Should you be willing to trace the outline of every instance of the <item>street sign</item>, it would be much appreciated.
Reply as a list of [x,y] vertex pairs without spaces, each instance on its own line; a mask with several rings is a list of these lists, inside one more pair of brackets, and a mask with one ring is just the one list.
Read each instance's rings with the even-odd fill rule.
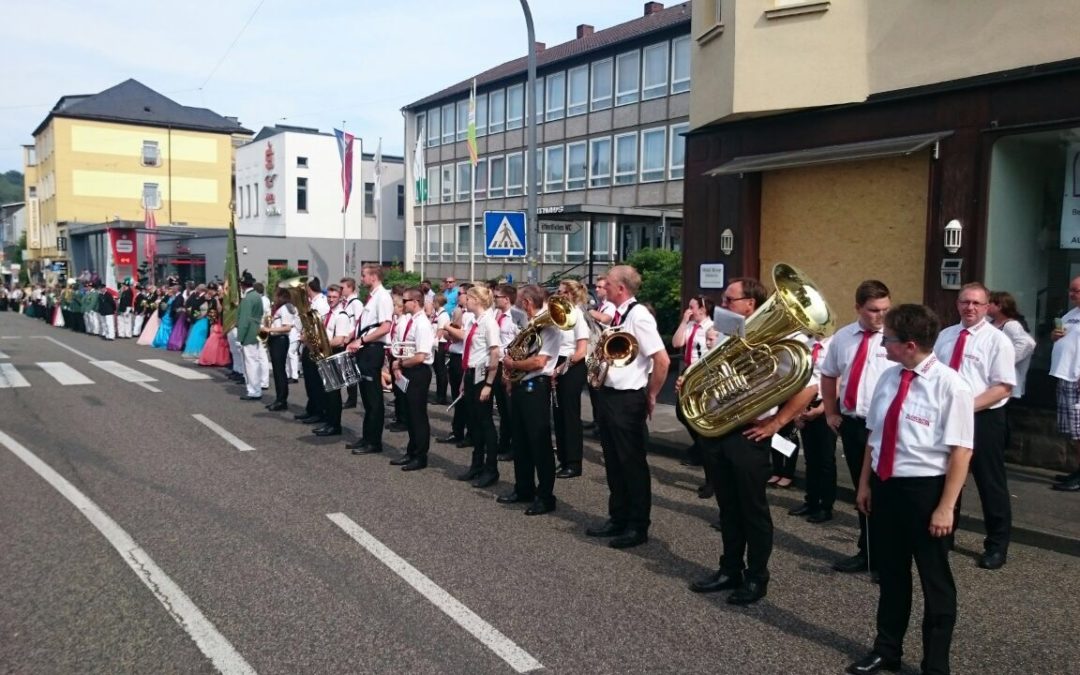
[[577,234],[581,229],[580,223],[571,221],[538,220],[538,232],[541,234]]
[[485,257],[524,257],[527,251],[526,226],[526,213],[519,211],[484,211],[485,239]]
[[703,289],[722,289],[725,285],[725,267],[723,263],[701,263],[699,269],[699,286]]

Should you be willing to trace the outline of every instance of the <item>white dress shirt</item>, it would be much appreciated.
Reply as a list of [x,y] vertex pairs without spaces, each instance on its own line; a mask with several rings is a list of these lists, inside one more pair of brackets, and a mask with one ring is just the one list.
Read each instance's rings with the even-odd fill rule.
[[329,304],[327,298],[321,294],[317,294],[309,300],[309,305],[318,315],[321,320],[325,320],[326,316],[330,310]]
[[[529,372],[524,378],[526,381],[539,376],[549,376],[553,375],[557,362],[561,341],[561,337],[562,331],[552,324],[542,329],[540,336],[542,343],[539,354],[548,357],[546,364],[543,368]],[[539,317],[546,313],[546,309],[535,316]]]
[[[897,430],[897,440],[892,477],[928,477],[945,475],[953,446],[972,448],[974,433],[974,396],[968,383],[932,353],[914,369],[916,373],[901,407]],[[903,368],[895,364],[881,375],[872,397],[866,424],[870,432],[868,444],[871,448],[871,467],[877,471],[885,420],[889,409],[897,393]]]
[[[680,349],[683,355],[687,355],[687,343],[689,343],[691,335],[693,335],[693,342],[689,347],[689,359],[686,359],[683,365],[688,366],[697,361],[708,351],[707,342],[707,333],[713,326],[713,321],[709,317],[699,323],[695,322],[688,324],[685,330],[684,343]],[[694,331],[695,325],[698,329]]]
[[[367,301],[363,306],[360,316],[359,330],[363,331],[370,326],[377,326],[383,323],[392,321],[394,314],[394,303],[389,290],[380,285],[371,291]],[[391,340],[390,332],[376,340],[365,337],[364,344],[379,342],[388,345]],[[349,303],[349,306],[355,307],[355,303]]]
[[[471,312],[466,311],[461,314],[462,328],[467,336],[472,324],[475,320],[475,315]],[[463,355],[464,347],[464,338],[461,340],[452,340],[448,349],[449,353],[454,354]]]
[[[444,329],[450,322],[450,318],[448,313],[444,308],[440,308],[436,314],[433,323],[434,330],[437,331]],[[448,340],[445,336],[438,338],[438,343],[441,344],[447,342]]]
[[500,344],[504,350],[516,337],[520,330],[512,314],[508,311],[504,311],[495,309],[495,320],[499,328]]
[[842,414],[866,417],[871,397],[876,387],[878,379],[884,371],[893,365],[888,359],[882,340],[882,332],[878,331],[872,336],[868,345],[867,356],[859,381],[855,409],[851,410],[844,407],[843,403],[854,360],[863,337],[862,333],[863,329],[857,321],[838,329],[832,337],[827,353],[821,362],[819,370],[822,376],[838,378],[838,397]]
[[404,340],[415,342],[417,354],[425,354],[423,365],[432,365],[434,361],[434,351],[436,347],[434,337],[434,332],[431,322],[421,309],[411,317],[413,325],[409,326],[409,317],[404,317],[402,332]]
[[1049,374],[1055,378],[1070,382],[1077,382],[1080,378],[1080,308],[1074,308],[1061,317],[1062,327],[1067,334],[1053,343],[1050,370]]
[[1000,328],[1013,345],[1015,355],[1016,383],[1013,388],[1011,398],[1020,398],[1025,394],[1026,379],[1036,342],[1032,336],[1026,331],[1018,320],[1010,319]]
[[588,323],[584,319],[582,311],[579,307],[574,306],[571,311],[570,315],[574,322],[573,327],[568,330],[562,332],[562,339],[560,344],[559,357],[571,357],[576,350],[577,346],[577,341],[583,339],[588,341],[590,337],[590,331]]
[[616,309],[620,317],[620,327],[634,336],[638,343],[638,353],[634,360],[622,367],[607,367],[604,385],[617,390],[634,390],[646,388],[652,367],[652,356],[665,348],[658,331],[655,319],[646,307],[636,304],[628,314],[629,306],[637,300],[632,297]]
[[472,327],[466,332],[466,342],[470,333],[472,333],[472,340],[469,349],[469,362],[462,367],[467,368],[483,369],[489,362],[490,356],[490,350],[493,346],[501,349],[499,331],[495,316],[495,310],[489,309],[483,312],[475,323],[475,332]]
[[[969,333],[965,344],[961,366],[958,372],[965,380],[976,397],[995,384],[1004,384],[1012,386],[1016,384],[1016,362],[1014,349],[1009,339],[985,319],[967,329]],[[934,352],[939,360],[948,366],[961,331],[965,329],[961,324],[955,324],[942,330],[935,344]],[[995,409],[1003,406],[1009,401],[1007,396],[989,407]]]

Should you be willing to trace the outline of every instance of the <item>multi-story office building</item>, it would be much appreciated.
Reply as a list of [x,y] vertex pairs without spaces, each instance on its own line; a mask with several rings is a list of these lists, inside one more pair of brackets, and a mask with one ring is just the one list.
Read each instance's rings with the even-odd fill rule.
[[[94,95],[64,95],[34,131],[34,144],[24,147],[28,245],[27,252],[33,278],[49,278],[69,264],[72,269],[91,269],[105,276],[111,231],[126,230],[134,247],[146,241],[136,233],[152,216],[158,229],[157,267],[159,274],[178,273],[185,278],[202,279],[207,265],[220,269],[224,248],[223,233],[229,224],[234,142],[251,136],[235,119],[221,116],[209,110],[182,105],[131,79]],[[134,251],[136,261],[144,259],[145,250]]]
[[[379,178],[379,195],[376,199],[375,154],[363,151],[361,138],[354,139],[351,196],[348,209],[343,213],[342,165],[335,135],[310,128],[279,125],[262,129],[251,142],[236,150],[236,223],[239,264],[257,276],[268,268],[288,267],[323,280],[359,275],[360,264],[381,260],[385,263],[402,262],[404,254],[403,238],[406,207],[402,156],[381,155]],[[375,144],[367,142],[369,151]]]
[[0,205],[0,284],[6,284],[11,282],[13,276],[17,281],[19,268],[12,270],[11,265],[15,259],[18,252],[20,239],[26,228],[26,210],[24,202],[14,202]]
[[[536,185],[540,228],[564,230],[527,243],[541,260],[541,280],[565,271],[587,277],[594,263],[604,267],[644,247],[682,248],[684,133],[688,129],[690,78],[690,2],[667,8],[657,2],[647,2],[639,18],[602,30],[580,24],[574,39],[550,48],[537,44],[537,83],[538,155],[535,173],[526,169],[526,127],[527,65],[525,56],[494,67],[405,106],[406,192],[410,206],[406,220],[406,265],[431,277],[450,275],[467,278],[471,262],[479,279],[508,275],[524,279],[523,259],[506,261],[485,259],[482,215],[485,210],[525,210],[527,190]],[[475,79],[478,161],[475,171],[476,220],[470,225],[470,199],[474,176],[466,143],[470,90]],[[428,194],[425,205],[417,204],[413,156],[421,132]]]

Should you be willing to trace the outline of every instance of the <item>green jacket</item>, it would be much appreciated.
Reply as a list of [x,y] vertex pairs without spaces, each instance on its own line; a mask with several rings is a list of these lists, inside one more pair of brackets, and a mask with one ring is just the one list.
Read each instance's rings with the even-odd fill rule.
[[242,345],[252,345],[258,341],[258,332],[262,322],[263,308],[261,295],[252,289],[248,289],[240,302],[237,319],[237,340]]

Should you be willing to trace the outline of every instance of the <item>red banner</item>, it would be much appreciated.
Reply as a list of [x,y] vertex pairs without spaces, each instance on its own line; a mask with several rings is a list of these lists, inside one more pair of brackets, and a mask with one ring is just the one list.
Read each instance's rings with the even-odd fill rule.
[[116,229],[108,229],[114,260],[115,266],[130,266],[134,267],[136,264],[136,250],[135,235],[133,231]]

